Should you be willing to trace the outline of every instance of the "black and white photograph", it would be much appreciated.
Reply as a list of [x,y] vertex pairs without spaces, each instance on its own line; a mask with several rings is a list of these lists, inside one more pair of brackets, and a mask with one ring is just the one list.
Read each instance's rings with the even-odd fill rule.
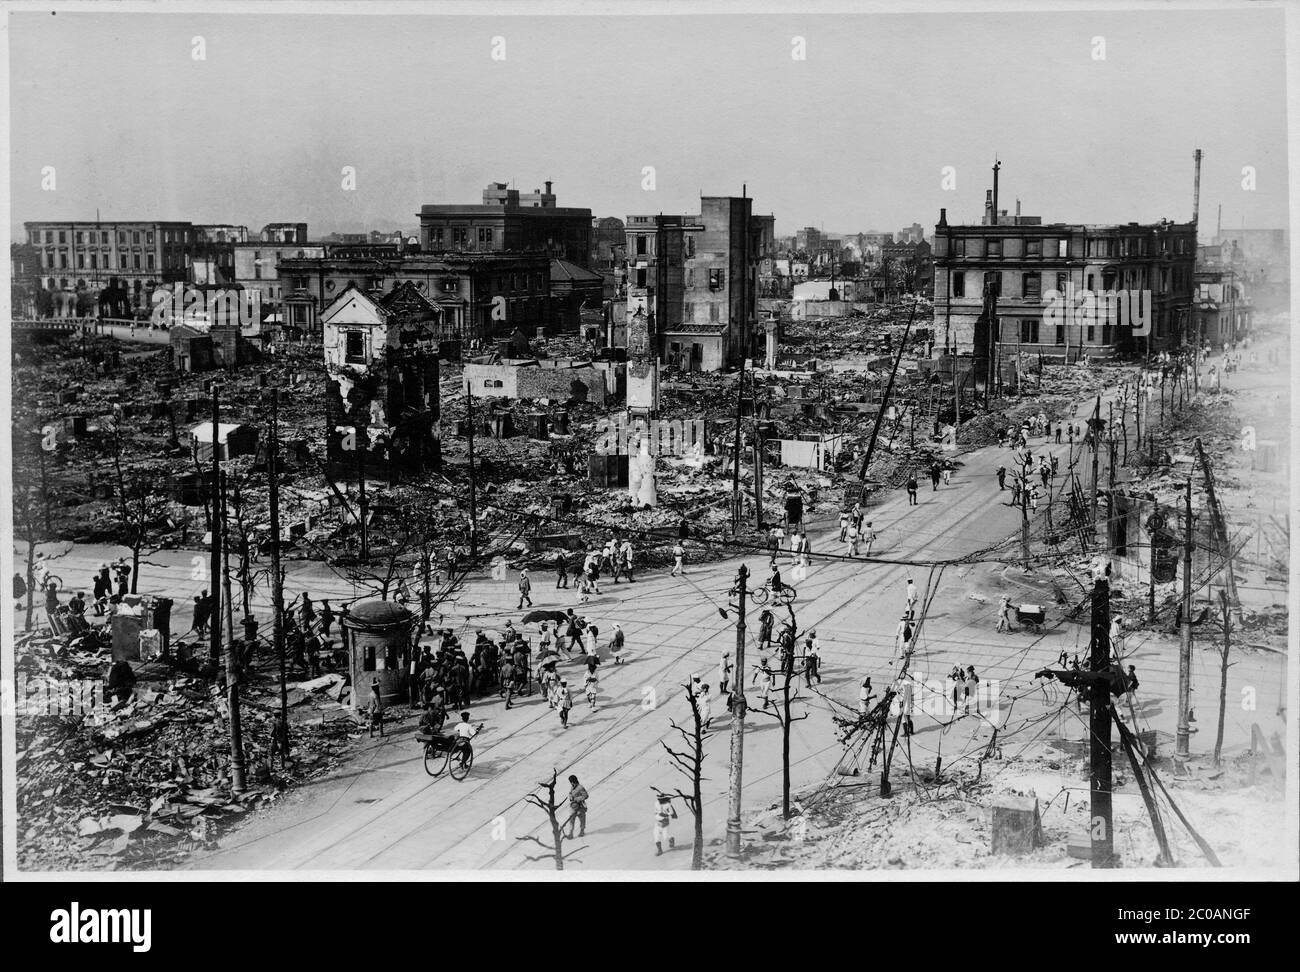
[[[4,13],[9,251],[0,527],[12,592],[2,616],[4,881],[525,881],[1012,881],[1023,898],[1064,882],[1295,882],[1300,875],[1295,713],[1292,197],[1297,15],[1293,3],[642,3],[7,3]],[[48,928],[50,942],[108,941],[106,927],[75,903]],[[1158,930],[1119,898],[1106,914],[1118,933]]]

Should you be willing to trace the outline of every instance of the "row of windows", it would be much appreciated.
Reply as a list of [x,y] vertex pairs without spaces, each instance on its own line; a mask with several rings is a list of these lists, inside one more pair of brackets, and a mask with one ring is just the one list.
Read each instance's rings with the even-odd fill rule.
[[[79,251],[76,255],[76,269],[110,269],[112,262],[108,254],[104,254],[101,262],[97,253],[90,253],[88,262],[86,253]],[[153,253],[145,254],[145,263],[142,267],[141,255],[137,253],[132,255],[119,254],[119,269],[155,269],[155,257]],[[41,267],[54,270],[56,262],[54,253],[43,251],[41,255]],[[57,256],[57,269],[70,269],[69,258],[67,252],[59,252]]]
[[[1145,237],[1103,237],[1087,239],[1086,255],[1090,258],[1115,258],[1123,256],[1150,256],[1150,239]],[[976,257],[1001,258],[1005,252],[1014,253],[1015,247],[1006,247],[1007,238],[994,238],[956,237],[951,240],[951,255],[958,257]],[[1069,239],[1047,239],[1031,237],[1016,241],[1024,243],[1021,252],[1026,257],[1041,257],[1045,254],[1065,259],[1069,254]],[[1177,237],[1172,239],[1165,237],[1160,240],[1159,253],[1164,254],[1172,253],[1183,255],[1191,254],[1191,237]]]
[[[81,245],[88,243],[106,245],[110,242],[111,232],[107,230],[77,230],[71,232],[75,243]],[[65,230],[31,230],[30,241],[34,246],[41,243],[50,244],[56,243],[67,244],[69,231]],[[143,242],[152,245],[155,241],[155,232],[150,230],[144,231],[127,231],[119,230],[115,232],[117,244],[124,244],[128,242],[138,245]],[[166,230],[162,232],[163,243],[190,243],[192,238],[189,230]]]
[[[994,286],[996,296],[1021,297],[1028,299],[1042,299],[1042,275],[1038,272],[1027,272],[1020,275],[1022,289],[1020,294],[1004,293],[1002,288],[1003,276],[1002,271],[986,271],[982,277]],[[1146,270],[1130,271],[1121,277],[1119,270],[1107,269],[1100,274],[1101,291],[1112,291],[1118,289],[1151,289],[1151,281]],[[1186,286],[1188,279],[1187,269],[1180,267],[1159,267],[1159,292],[1179,291]],[[978,277],[968,286],[967,271],[953,271],[951,275],[951,297],[959,298],[972,297],[982,296],[982,292],[975,289]],[[1055,274],[1055,291],[1063,294],[1067,291],[1071,273],[1063,271]],[[1083,286],[1089,291],[1097,292],[1098,276],[1094,273],[1086,273]]]

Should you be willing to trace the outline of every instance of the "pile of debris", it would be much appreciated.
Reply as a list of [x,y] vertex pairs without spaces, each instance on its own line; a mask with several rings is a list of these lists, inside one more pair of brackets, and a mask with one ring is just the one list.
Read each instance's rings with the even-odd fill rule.
[[211,847],[218,836],[245,814],[273,801],[285,788],[325,771],[339,759],[350,736],[359,734],[359,722],[339,701],[346,698],[342,675],[333,675],[289,687],[292,753],[286,770],[270,764],[269,753],[279,694],[270,657],[257,659],[241,694],[241,718],[248,787],[238,795],[231,794],[229,712],[220,682],[160,661],[130,663],[136,680],[131,696],[118,703],[104,698],[108,691],[80,692],[77,699],[46,714],[35,710],[36,697],[60,694],[50,687],[102,679],[109,664],[96,639],[70,639],[28,634],[18,637],[16,670],[29,693],[18,698],[16,761],[19,867],[34,870],[157,868],[174,865],[195,851]]

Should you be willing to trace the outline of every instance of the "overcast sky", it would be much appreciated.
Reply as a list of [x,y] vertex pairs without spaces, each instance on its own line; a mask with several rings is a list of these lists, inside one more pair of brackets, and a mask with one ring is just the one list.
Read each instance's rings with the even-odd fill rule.
[[[414,228],[423,202],[478,202],[485,183],[507,180],[526,192],[552,179],[561,205],[590,207],[595,215],[698,211],[698,196],[749,193],[784,235],[808,224],[838,233],[934,224],[945,205],[951,221],[978,221],[995,153],[1002,159],[1002,206],[1053,221],[1103,222],[1191,218],[1194,148],[1203,148],[1202,236],[1211,235],[1219,203],[1225,226],[1282,226],[1288,222],[1283,13],[1276,9],[1218,11],[794,16],[500,17],[11,13],[11,224],[47,219],[146,218],[247,224],[307,220],[315,237],[335,230]],[[41,191],[41,168],[55,166],[57,190]],[[341,168],[356,167],[356,191],[341,190]],[[1255,166],[1257,190],[1242,190],[1242,166]],[[942,167],[956,167],[956,191],[941,189]],[[790,58],[795,35],[806,38],[807,60]],[[505,38],[505,61],[490,59],[493,36]],[[656,191],[641,189],[644,166],[655,167]],[[1104,36],[1106,60],[1093,60],[1092,40]],[[196,35],[206,42],[206,61],[191,58]]]

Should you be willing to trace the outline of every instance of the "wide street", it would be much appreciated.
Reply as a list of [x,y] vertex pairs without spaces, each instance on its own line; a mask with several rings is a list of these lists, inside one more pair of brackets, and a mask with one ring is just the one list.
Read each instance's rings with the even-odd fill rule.
[[[464,782],[426,776],[410,718],[382,740],[362,740],[346,762],[228,834],[217,852],[195,856],[194,866],[227,869],[279,869],[553,867],[537,844],[513,838],[550,833],[543,814],[523,799],[556,769],[558,799],[575,773],[591,794],[589,834],[572,866],[587,868],[688,868],[690,816],[679,801],[676,850],[656,859],[650,835],[654,787],[690,789],[674,770],[660,742],[678,743],[669,721],[690,719],[682,688],[696,672],[716,688],[720,652],[735,649],[734,611],[721,618],[741,559],[692,567],[684,578],[661,571],[641,575],[634,584],[609,585],[580,610],[600,626],[603,644],[616,620],[628,635],[628,664],[602,664],[600,697],[594,713],[581,697],[581,662],[562,663],[576,699],[568,730],[537,693],[507,711],[495,696],[473,705],[472,719],[484,723],[472,772]],[[1082,739],[1085,725],[1072,704],[1056,716],[1065,697],[1060,687],[1034,682],[1034,671],[1055,664],[1061,650],[1087,655],[1087,626],[1061,620],[1051,580],[1080,595],[1087,578],[1014,565],[1015,544],[997,554],[998,561],[945,566],[909,670],[914,678],[942,680],[953,665],[974,665],[984,682],[997,681],[999,712],[951,721],[942,715],[918,714],[910,754],[915,765],[972,768],[997,723],[1007,757],[1033,741],[1059,734]],[[930,567],[843,560],[832,509],[813,513],[813,563],[794,603],[800,630],[816,629],[822,648],[824,681],[812,692],[801,686],[791,744],[793,790],[827,780],[842,755],[830,714],[853,710],[863,675],[882,693],[896,672],[895,630],[910,575],[925,597]],[[956,561],[1019,533],[1020,512],[998,488],[993,471],[1011,455],[993,445],[960,455],[950,484],[932,490],[922,471],[918,506],[911,507],[901,489],[867,511],[879,536],[873,555],[889,561]],[[1138,710],[1141,726],[1173,733],[1177,684],[1177,640],[1163,635],[1132,635],[1127,648],[1142,680]],[[1253,714],[1229,708],[1225,748],[1245,748],[1254,721],[1269,735],[1283,728],[1274,711],[1286,670],[1282,655],[1239,653],[1230,672],[1229,699],[1252,685],[1261,702]],[[140,589],[176,598],[174,633],[188,626],[192,595],[207,587],[205,551],[151,553],[141,564]],[[781,731],[774,718],[752,713],[746,731],[744,805],[752,811],[780,800]],[[513,574],[504,582],[473,576],[442,620],[465,634],[520,618]],[[716,702],[704,782],[706,839],[720,839],[725,827],[729,717]],[[1192,680],[1203,717],[1193,750],[1211,747],[1219,662],[1213,647],[1197,645]],[[87,587],[95,566],[122,553],[122,548],[46,546],[66,588]],[[318,562],[289,561],[286,591],[348,600],[356,595],[349,583]],[[1016,602],[1047,603],[1050,623],[1040,637],[1023,630],[996,633],[996,603],[1003,590]],[[555,591],[551,574],[538,573],[533,591],[536,608],[577,605],[572,591]],[[757,609],[750,605],[745,666],[757,662]],[[767,557],[757,552],[744,558],[755,587],[767,577]],[[1068,467],[1070,446],[1047,446]],[[751,680],[746,688],[752,712],[759,698]],[[256,614],[266,617],[267,596],[260,590]],[[789,554],[780,558],[789,583]]]

